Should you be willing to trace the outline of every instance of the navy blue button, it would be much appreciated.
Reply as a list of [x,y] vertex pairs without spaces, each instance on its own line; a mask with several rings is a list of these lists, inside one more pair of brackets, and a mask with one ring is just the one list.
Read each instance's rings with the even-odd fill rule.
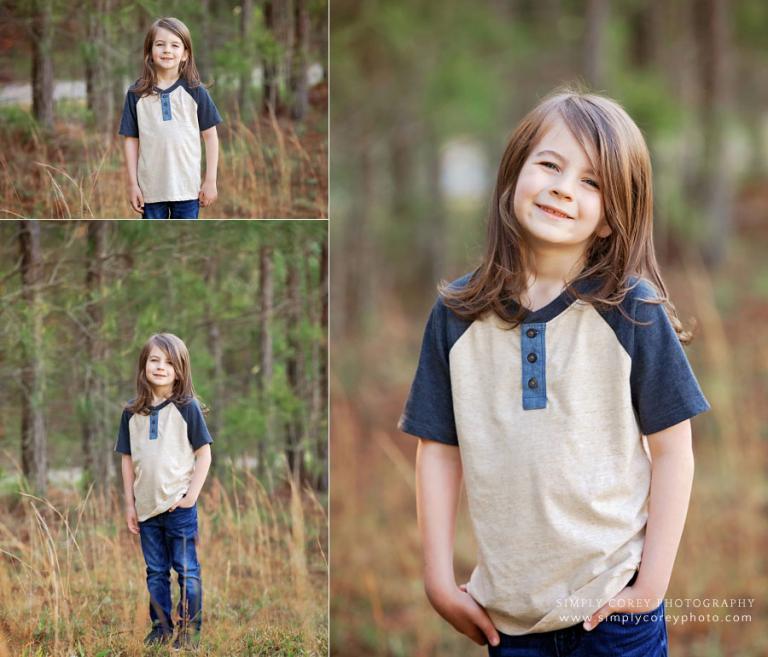
[[535,329],[531,328],[526,331],[526,333],[527,337],[532,338],[536,337],[538,333],[539,332]]
[[535,353],[529,353],[527,356],[527,358],[528,362],[533,363],[534,363],[537,361],[537,357]]
[[533,377],[529,379],[527,384],[530,389],[536,389],[538,386],[537,378]]

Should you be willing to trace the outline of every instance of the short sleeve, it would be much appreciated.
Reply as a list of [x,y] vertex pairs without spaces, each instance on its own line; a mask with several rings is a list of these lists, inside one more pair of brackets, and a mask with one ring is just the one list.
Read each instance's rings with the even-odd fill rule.
[[201,85],[194,89],[197,106],[197,112],[199,128],[201,132],[221,123],[223,120],[206,88]]
[[138,138],[139,134],[136,105],[137,101],[136,95],[129,90],[126,95],[119,131],[120,135],[128,137]]
[[208,430],[199,402],[195,398],[188,403],[181,407],[180,411],[187,425],[187,436],[193,449],[196,450],[207,444],[211,444],[213,440]]
[[642,283],[636,287],[633,317],[638,323],[633,328],[632,365],[630,380],[633,402],[641,431],[646,435],[658,432],[708,410],[710,406],[702,392],[663,304],[644,301],[657,296],[649,285]]
[[126,409],[122,413],[115,450],[115,451],[124,454],[131,455],[129,423],[132,413]]
[[449,311],[439,299],[432,310],[425,329],[417,369],[404,410],[398,424],[400,430],[411,435],[452,445],[458,445],[452,398],[449,358],[451,343],[449,334],[448,317]]

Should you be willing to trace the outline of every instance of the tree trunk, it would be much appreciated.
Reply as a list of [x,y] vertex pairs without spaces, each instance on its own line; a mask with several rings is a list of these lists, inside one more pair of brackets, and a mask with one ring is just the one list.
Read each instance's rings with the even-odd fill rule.
[[[339,296],[343,302],[341,312],[335,309],[332,319],[336,336],[348,336],[356,333],[367,318],[371,306],[372,272],[375,268],[374,257],[370,236],[371,210],[373,204],[375,173],[369,145],[363,142],[359,147],[357,166],[360,194],[356,195],[356,206],[353,212],[354,219],[344,232],[341,239],[346,245],[344,258],[339,258],[334,262],[343,261],[341,265],[334,265],[334,278],[344,278],[340,285],[334,284],[334,291],[344,290]],[[399,192],[396,187],[394,194],[395,197]]]
[[[240,76],[238,92],[238,102],[241,114],[246,115],[250,114],[250,98],[252,74],[251,67],[251,59],[246,54],[247,64],[247,70],[242,71]],[[252,0],[243,0],[242,7],[240,25],[241,46],[244,53],[252,53],[250,45],[252,40],[251,29],[253,10],[253,4]]]
[[660,62],[660,42],[664,34],[664,25],[661,12],[662,8],[659,2],[640,3],[640,4],[630,12],[631,18],[629,22],[630,34],[629,52],[632,63],[636,68],[647,70],[655,70]]
[[[299,285],[299,277],[296,253],[290,253],[287,268],[286,290],[287,296],[286,300],[288,307],[288,324],[287,328],[288,344],[286,363],[286,373],[288,384],[293,394],[303,407],[304,398],[301,383],[301,366],[300,362],[301,346],[298,340],[298,335],[300,328]],[[302,439],[303,431],[303,424],[300,411],[295,411],[292,416],[286,423],[286,442],[285,449],[289,467],[296,480],[304,480]]]
[[54,81],[52,52],[53,30],[51,0],[34,0],[32,12],[32,67],[33,115],[39,124],[46,130],[51,130],[53,126],[54,109],[53,98],[53,89]]
[[107,224],[103,221],[87,221],[87,265],[85,283],[87,297],[85,335],[86,359],[83,386],[83,403],[81,411],[82,439],[84,462],[84,479],[86,486],[93,482],[96,489],[104,490],[110,482],[111,461],[107,438],[106,399],[106,384],[100,369],[105,363],[106,357],[105,346],[102,334],[103,326],[104,263],[106,256]]
[[313,388],[317,390],[317,394],[313,397],[313,415],[318,418],[317,427],[317,457],[322,466],[321,474],[316,484],[317,489],[323,492],[328,492],[328,425],[327,410],[329,401],[328,394],[328,369],[327,365],[328,351],[328,246],[326,238],[322,241],[319,268],[319,288],[320,304],[319,323],[321,330],[321,338],[317,347],[317,371],[315,384]]
[[272,247],[263,244],[260,248],[260,371],[260,392],[262,409],[265,415],[266,435],[258,441],[258,470],[261,477],[267,473],[266,460],[274,441],[274,413],[271,392],[273,373],[273,350],[272,331],[273,305],[274,301]]
[[303,120],[308,110],[308,90],[307,75],[309,28],[310,30],[309,12],[306,5],[306,0],[294,0],[294,26],[295,32],[293,57],[291,63],[291,91],[292,97],[291,118],[297,121]]
[[93,113],[95,129],[103,134],[112,133],[115,110],[112,88],[114,77],[111,54],[110,18],[113,7],[113,0],[90,0],[86,20],[87,47],[85,51],[85,66],[87,101],[88,108]]
[[210,53],[212,49],[211,34],[210,0],[201,0],[200,5],[201,34],[202,36],[201,42],[197,43],[193,51],[196,62],[203,81],[210,80],[212,70]]
[[696,30],[699,68],[700,104],[700,117],[704,142],[699,188],[705,225],[704,257],[709,266],[717,266],[722,262],[730,230],[731,196],[732,192],[727,163],[728,158],[723,156],[725,115],[728,94],[726,89],[727,29],[727,13],[724,0],[705,0],[692,5]]
[[25,302],[25,310],[28,321],[21,342],[21,433],[22,473],[38,495],[44,495],[47,487],[46,434],[44,416],[44,402],[45,390],[43,352],[43,314],[39,288],[42,278],[42,265],[40,235],[40,222],[33,220],[21,220],[19,224],[19,242],[21,265],[22,298]]
[[277,37],[275,33],[275,13],[272,0],[264,0],[263,10],[264,22],[265,27],[275,42],[268,44],[262,53],[262,66],[263,70],[262,81],[262,111],[268,114],[271,110],[277,113],[279,100],[278,87],[278,70],[276,49]]
[[212,361],[209,377],[212,394],[210,402],[210,417],[208,421],[208,425],[215,440],[221,433],[222,425],[221,421],[224,404],[224,360],[219,317],[211,301],[211,297],[218,298],[220,291],[218,268],[218,254],[211,254],[206,258],[205,267],[205,279],[208,296],[205,305],[205,321],[207,328],[207,342]]
[[440,142],[436,133],[429,129],[424,142],[426,148],[427,164],[426,168],[428,191],[430,201],[429,220],[421,223],[420,250],[423,266],[418,280],[425,293],[434,288],[435,282],[443,277],[447,271],[445,237],[446,230],[445,223],[446,206],[440,178],[441,169],[440,150]]
[[604,63],[606,55],[605,50],[605,40],[609,11],[609,6],[606,0],[587,0],[586,19],[586,32],[584,57],[585,61],[585,76],[592,88],[599,91],[604,84],[604,76],[605,68]]

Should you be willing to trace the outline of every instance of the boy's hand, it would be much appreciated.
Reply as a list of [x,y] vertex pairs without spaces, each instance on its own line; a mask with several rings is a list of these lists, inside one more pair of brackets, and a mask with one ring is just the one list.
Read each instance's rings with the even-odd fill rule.
[[137,513],[135,507],[131,507],[126,509],[126,520],[129,531],[133,534],[137,535],[140,533]]
[[199,193],[199,199],[201,207],[207,207],[213,204],[218,195],[216,181],[205,179]]
[[589,632],[613,613],[627,613],[640,614],[652,611],[658,608],[663,600],[663,596],[642,590],[635,585],[626,587],[591,616],[583,622],[583,627]]
[[466,635],[477,644],[482,645],[489,643],[494,646],[499,644],[499,636],[488,614],[466,591],[466,586],[458,587],[454,586],[451,590],[428,594],[429,599],[435,610],[459,632]]
[[196,504],[196,498],[193,498],[187,495],[185,495],[169,509],[169,513],[173,511],[177,508],[190,508]]
[[139,213],[143,213],[144,202],[143,195],[138,185],[131,185],[129,193],[129,201],[131,206],[133,210]]

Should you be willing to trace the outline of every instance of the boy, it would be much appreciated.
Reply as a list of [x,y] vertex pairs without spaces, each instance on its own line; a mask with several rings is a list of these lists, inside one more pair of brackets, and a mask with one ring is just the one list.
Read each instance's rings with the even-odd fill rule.
[[127,525],[131,533],[140,535],[141,545],[147,568],[147,584],[150,595],[150,613],[152,629],[145,639],[146,644],[167,643],[174,637],[171,611],[170,567],[177,571],[180,594],[178,609],[179,630],[173,647],[177,649],[198,646],[202,617],[202,588],[196,550],[198,530],[196,501],[207,475],[211,460],[211,439],[197,400],[180,403],[167,399],[147,408],[148,414],[135,413],[128,409],[123,411],[116,451],[122,453],[122,470]]

